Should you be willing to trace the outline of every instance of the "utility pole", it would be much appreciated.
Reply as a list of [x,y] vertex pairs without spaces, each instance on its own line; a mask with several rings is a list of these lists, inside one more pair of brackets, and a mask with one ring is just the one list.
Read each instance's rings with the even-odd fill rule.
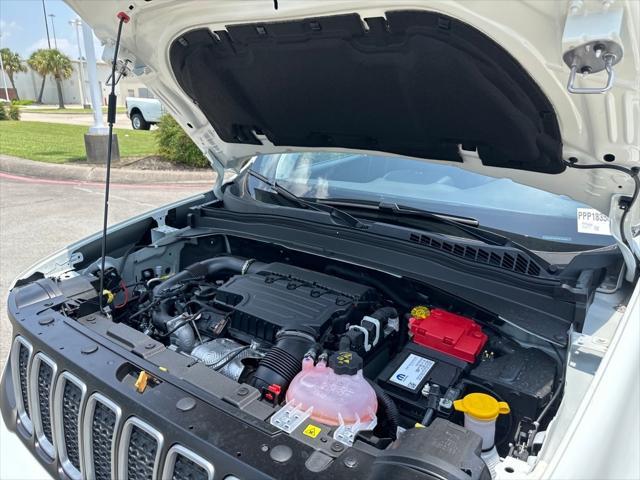
[[88,108],[88,103],[85,96],[85,87],[84,72],[82,51],[80,41],[80,34],[79,30],[82,25],[82,21],[77,18],[74,20],[68,22],[73,27],[75,27],[76,34],[78,47],[79,73],[80,95],[81,104],[83,105],[83,108]]
[[45,0],[42,0],[42,4],[44,16],[46,31],[48,44],[48,48],[51,49],[51,45],[49,32],[47,16],[45,4]]
[[51,17],[52,30],[54,38],[54,44],[56,49],[58,49],[57,42],[56,34],[55,30],[54,19],[56,15],[54,14],[49,14],[49,17]]

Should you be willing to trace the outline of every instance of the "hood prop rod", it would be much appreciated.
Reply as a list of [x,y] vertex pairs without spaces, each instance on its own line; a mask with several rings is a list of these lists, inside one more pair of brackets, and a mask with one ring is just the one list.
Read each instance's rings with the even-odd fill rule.
[[[107,238],[108,215],[110,182],[112,156],[113,126],[116,121],[116,108],[117,96],[115,92],[116,81],[112,81],[111,84],[111,91],[108,98],[108,108],[107,112],[108,130],[108,139],[104,203],[103,216],[103,223],[101,247],[101,261],[100,276],[99,299],[99,307],[101,312],[105,313],[104,308],[104,299],[105,293],[104,284]],[[120,12],[116,15],[119,20],[112,65],[112,78],[115,80],[118,55],[123,24],[129,22],[130,18],[125,12]]]

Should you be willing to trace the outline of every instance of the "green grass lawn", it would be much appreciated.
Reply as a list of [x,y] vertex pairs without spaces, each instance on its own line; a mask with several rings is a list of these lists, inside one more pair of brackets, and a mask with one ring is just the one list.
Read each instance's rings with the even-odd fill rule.
[[[62,163],[73,161],[82,160],[86,158],[84,142],[84,135],[89,130],[86,126],[39,122],[17,121],[0,121],[0,153],[23,158],[51,163]],[[141,131],[113,129],[118,136],[119,148],[121,157],[142,157],[155,154],[157,150],[155,137],[151,131]]]
[[[74,108],[68,107],[64,109],[54,108],[31,108],[22,106],[20,108],[22,112],[31,113],[72,114],[92,114],[92,109]],[[117,113],[126,113],[126,107],[116,107]],[[107,106],[102,108],[103,113],[107,113]]]

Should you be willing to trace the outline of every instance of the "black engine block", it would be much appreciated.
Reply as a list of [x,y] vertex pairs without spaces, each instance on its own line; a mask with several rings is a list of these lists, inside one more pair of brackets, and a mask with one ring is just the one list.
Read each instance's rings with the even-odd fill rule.
[[305,332],[317,337],[331,325],[334,333],[342,333],[349,324],[358,323],[366,311],[378,301],[378,293],[371,287],[317,272],[280,263],[272,263],[255,273],[234,276],[218,289],[215,302],[218,306],[231,310],[229,315],[231,332],[233,336],[250,340],[259,339],[273,343],[277,332],[282,329]]

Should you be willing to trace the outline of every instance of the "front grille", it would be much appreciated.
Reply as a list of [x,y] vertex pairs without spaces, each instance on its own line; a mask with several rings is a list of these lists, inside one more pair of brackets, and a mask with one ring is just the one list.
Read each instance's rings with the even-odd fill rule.
[[156,440],[150,435],[135,425],[132,430],[128,446],[127,467],[127,474],[129,479],[134,480],[151,479],[153,475],[154,465],[158,446]]
[[121,409],[113,402],[99,393],[94,393],[88,400],[83,423],[83,432],[84,448],[86,459],[86,477],[98,480],[109,480],[114,477],[114,461],[116,454],[116,442],[122,415]]
[[27,416],[30,416],[30,411],[28,401],[28,379],[27,381],[28,373],[28,364],[30,356],[30,352],[25,345],[21,344],[19,348],[19,373],[21,392],[22,400],[24,407],[25,412]]
[[73,480],[83,478],[82,471],[80,444],[80,412],[83,411],[86,393],[86,385],[76,377],[68,372],[62,372],[56,384],[54,395],[54,435],[60,462],[65,473]]
[[69,460],[76,469],[80,470],[79,446],[78,441],[79,417],[82,394],[81,390],[77,386],[70,382],[65,383],[63,397],[63,408],[62,412],[63,418],[63,432],[66,449]]
[[29,367],[32,355],[33,349],[30,343],[21,336],[17,336],[14,341],[10,359],[13,373],[13,386],[17,409],[18,419],[24,430],[23,433],[30,437],[33,432],[33,427],[29,402],[29,393],[28,389],[29,383]]
[[182,480],[186,479],[193,480],[207,480],[207,473],[205,469],[183,455],[178,455],[173,469],[172,480]]
[[212,464],[193,452],[180,445],[174,445],[167,454],[163,475],[163,479],[182,480],[212,480],[214,475],[214,469]]
[[51,404],[57,367],[55,363],[48,357],[39,351],[34,357],[30,371],[30,380],[29,387],[31,402],[32,420],[36,437],[43,451],[51,458],[55,458],[54,438],[53,434]]
[[153,479],[157,477],[163,441],[163,437],[159,432],[149,425],[137,418],[131,417],[125,422],[119,448],[119,478],[123,480],[142,480]]
[[53,370],[50,366],[45,363],[42,363],[37,374],[38,392],[38,401],[43,433],[46,439],[51,443],[53,443],[51,420],[49,402],[52,384]]
[[94,461],[95,478],[99,480],[111,478],[111,448],[114,435],[114,430],[116,421],[116,417],[115,413],[102,404],[98,404],[96,408],[92,425],[92,441],[91,445]]
[[72,373],[65,371],[58,373],[57,363],[40,351],[34,355],[32,345],[22,337],[16,337],[11,353],[12,377],[18,412],[19,423],[35,432],[36,446],[54,461],[57,457],[62,471],[60,475],[71,480],[90,478],[97,480],[156,480],[163,479],[186,480],[213,480],[214,468],[211,463],[187,448],[176,444],[164,456],[164,437],[159,431],[137,417],[130,417],[125,421],[120,407],[97,391],[88,397],[86,384]]

